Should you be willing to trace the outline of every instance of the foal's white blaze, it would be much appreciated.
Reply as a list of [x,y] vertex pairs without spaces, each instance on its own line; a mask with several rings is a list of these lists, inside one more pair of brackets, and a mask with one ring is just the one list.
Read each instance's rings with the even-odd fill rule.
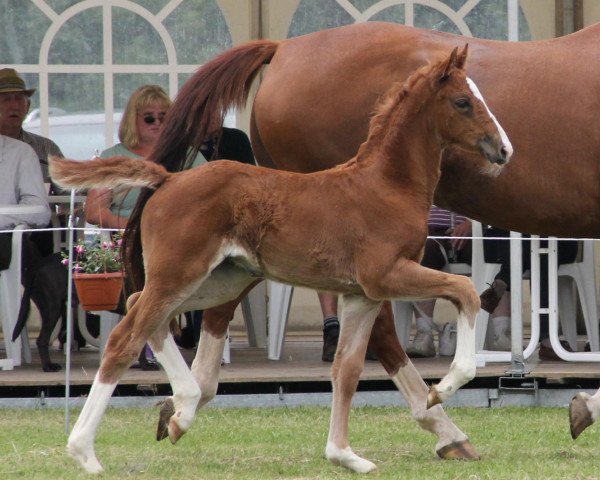
[[507,162],[511,158],[514,150],[510,141],[505,131],[499,123],[494,115],[490,110],[487,105],[480,91],[475,83],[472,79],[467,77],[467,82],[474,96],[482,102],[486,109],[489,115],[493,120],[496,125],[505,148],[507,152]]

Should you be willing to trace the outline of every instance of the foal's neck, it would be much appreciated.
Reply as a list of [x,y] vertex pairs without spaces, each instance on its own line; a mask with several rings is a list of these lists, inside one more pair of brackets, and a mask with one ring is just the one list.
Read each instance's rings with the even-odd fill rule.
[[443,141],[436,129],[431,104],[433,100],[412,98],[410,93],[398,101],[393,108],[381,113],[372,121],[367,140],[360,148],[357,157],[357,162],[374,169],[387,181],[391,181],[403,187],[410,186],[417,195],[426,195],[428,204],[433,200],[433,194],[440,175],[441,154],[443,149]]

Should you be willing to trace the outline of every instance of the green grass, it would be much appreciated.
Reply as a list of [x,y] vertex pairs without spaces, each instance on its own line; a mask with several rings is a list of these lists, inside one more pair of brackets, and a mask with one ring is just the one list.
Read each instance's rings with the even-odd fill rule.
[[[105,416],[97,435],[96,452],[106,471],[102,479],[138,478],[143,479],[337,479],[362,477],[328,463],[323,454],[328,430],[329,408],[312,408],[292,409],[205,409],[200,412],[192,429],[176,446],[154,440],[154,431],[158,414],[158,409],[110,409]],[[376,463],[380,469],[367,477],[381,479],[600,479],[600,428],[595,424],[575,442],[569,438],[567,410],[550,408],[448,409],[449,415],[470,437],[482,456],[479,462],[440,461],[434,453],[435,437],[419,429],[406,409],[384,408],[361,408],[353,410],[350,425],[350,444],[358,454]],[[0,479],[65,479],[88,478],[65,453],[64,414],[62,410],[24,410],[0,409]]]

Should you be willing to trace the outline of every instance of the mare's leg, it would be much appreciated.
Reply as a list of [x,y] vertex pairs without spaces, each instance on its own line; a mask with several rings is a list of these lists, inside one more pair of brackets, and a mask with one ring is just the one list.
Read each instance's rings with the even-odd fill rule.
[[584,392],[578,393],[572,400],[569,407],[570,427],[572,438],[576,439],[585,429],[596,421],[600,415],[600,389],[592,396]]
[[329,433],[326,449],[326,457],[335,464],[340,465],[356,472],[365,473],[376,469],[376,465],[369,461],[360,457],[353,452],[348,443],[348,423],[352,397],[356,389],[364,364],[364,359],[371,331],[376,317],[381,307],[381,302],[370,300],[361,296],[345,295],[342,312],[341,330],[335,357],[332,368],[333,398]]
[[425,383],[411,361],[406,355],[399,343],[395,328],[390,302],[385,302],[374,324],[369,343],[369,348],[373,351],[392,380],[409,404],[413,416],[421,428],[437,435],[436,453],[442,458],[447,459],[459,458],[464,459],[478,459],[479,455],[466,436],[447,416],[441,405],[437,405],[429,409],[426,408],[428,389]]
[[474,377],[476,369],[475,356],[475,319],[480,306],[479,298],[470,279],[461,276],[449,274],[424,267],[415,262],[402,257],[382,275],[380,269],[369,264],[360,275],[359,280],[369,298],[402,298],[416,300],[435,298],[444,298],[451,301],[458,310],[457,329],[457,344],[455,356],[449,371],[439,384],[431,387],[427,401],[428,408],[442,402],[456,392],[456,390]]

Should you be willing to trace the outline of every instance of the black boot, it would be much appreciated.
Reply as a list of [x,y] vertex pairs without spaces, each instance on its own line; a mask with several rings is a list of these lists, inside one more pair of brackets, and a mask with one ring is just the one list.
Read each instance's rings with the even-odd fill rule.
[[336,317],[335,319],[326,319],[324,324],[323,335],[323,340],[322,361],[327,362],[333,362],[335,354],[337,348],[339,333],[339,323]]

